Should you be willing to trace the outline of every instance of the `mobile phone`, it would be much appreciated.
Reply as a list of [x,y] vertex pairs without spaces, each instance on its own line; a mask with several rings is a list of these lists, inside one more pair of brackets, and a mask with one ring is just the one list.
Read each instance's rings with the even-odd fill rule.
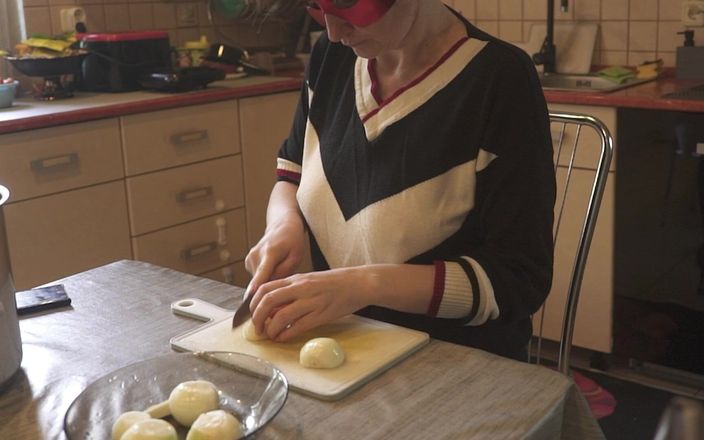
[[37,288],[23,291],[19,291],[15,294],[17,306],[17,311],[18,315],[23,315],[49,309],[70,306],[71,300],[64,289],[63,285],[59,284],[50,286]]

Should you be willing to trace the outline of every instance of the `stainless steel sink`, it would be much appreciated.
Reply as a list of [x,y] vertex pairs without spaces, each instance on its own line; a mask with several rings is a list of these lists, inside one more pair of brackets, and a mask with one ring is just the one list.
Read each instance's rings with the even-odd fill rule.
[[610,80],[600,76],[591,74],[586,75],[568,74],[561,74],[557,73],[551,74],[540,73],[539,76],[541,84],[544,90],[572,91],[594,93],[608,93],[648,82],[654,79],[630,79],[618,84]]

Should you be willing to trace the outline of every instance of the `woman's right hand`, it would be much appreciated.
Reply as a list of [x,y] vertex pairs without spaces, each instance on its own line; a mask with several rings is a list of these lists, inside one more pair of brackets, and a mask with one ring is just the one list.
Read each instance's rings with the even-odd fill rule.
[[305,231],[302,219],[297,213],[292,213],[276,220],[268,225],[263,237],[250,251],[245,260],[245,267],[252,276],[248,289],[251,296],[263,283],[273,280],[284,278],[292,275],[302,261],[305,248]]

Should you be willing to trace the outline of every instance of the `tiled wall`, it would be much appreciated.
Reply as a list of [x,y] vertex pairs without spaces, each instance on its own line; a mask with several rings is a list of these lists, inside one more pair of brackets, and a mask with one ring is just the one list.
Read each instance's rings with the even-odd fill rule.
[[[681,44],[682,38],[675,33],[684,29],[680,22],[681,0],[569,0],[569,12],[560,12],[557,0],[555,18],[561,21],[586,21],[600,23],[600,31],[593,60],[594,65],[636,65],[646,60],[662,58],[667,66],[675,66],[675,47]],[[24,0],[27,27],[29,32],[60,33],[60,8],[79,5],[86,10],[90,31],[117,31],[143,29],[168,30],[173,45],[180,45],[185,41],[194,40],[205,34],[210,41],[221,41],[208,19],[205,0],[194,1],[108,0]],[[532,23],[545,23],[547,0],[446,0],[481,28],[508,41],[517,42],[526,40]],[[230,41],[244,47],[275,46],[285,39],[283,26],[267,20],[264,25],[219,20],[219,27]],[[183,8],[196,8],[197,25],[179,26],[177,18]],[[704,45],[704,28],[696,38]]]
[[[275,47],[284,44],[286,29],[279,21],[267,20],[261,23],[227,20],[215,16],[215,28],[208,18],[207,5],[205,0],[186,1],[177,0],[24,0],[25,20],[28,34],[36,33],[51,34],[61,33],[60,13],[61,9],[79,6],[85,10],[87,18],[87,25],[90,32],[112,32],[134,30],[164,30],[169,32],[171,44],[179,47],[186,41],[198,40],[201,35],[205,35],[210,42],[223,42],[249,48],[267,46]],[[194,12],[195,23],[184,25],[177,18],[187,10]]]
[[[682,44],[683,38],[675,33],[685,29],[680,22],[681,0],[569,0],[568,12],[564,13],[559,10],[559,0],[555,0],[556,6],[555,19],[563,21],[582,21],[600,23],[600,29],[593,60],[594,65],[637,65],[644,61],[662,58],[666,66],[675,66],[675,48]],[[531,24],[536,23],[544,23],[547,15],[547,0],[445,0],[459,10],[479,27],[508,41],[517,42],[527,40]],[[704,28],[695,28],[695,39],[698,45],[704,43]]]

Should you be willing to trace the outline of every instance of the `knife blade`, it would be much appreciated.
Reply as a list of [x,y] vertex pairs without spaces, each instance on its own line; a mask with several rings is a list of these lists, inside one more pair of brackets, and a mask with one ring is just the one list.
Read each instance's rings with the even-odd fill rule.
[[244,299],[243,301],[236,311],[233,317],[232,324],[233,329],[239,326],[245,322],[249,318],[251,314],[250,310],[250,306],[251,300],[253,296],[250,291],[250,286],[247,286],[244,295]]

